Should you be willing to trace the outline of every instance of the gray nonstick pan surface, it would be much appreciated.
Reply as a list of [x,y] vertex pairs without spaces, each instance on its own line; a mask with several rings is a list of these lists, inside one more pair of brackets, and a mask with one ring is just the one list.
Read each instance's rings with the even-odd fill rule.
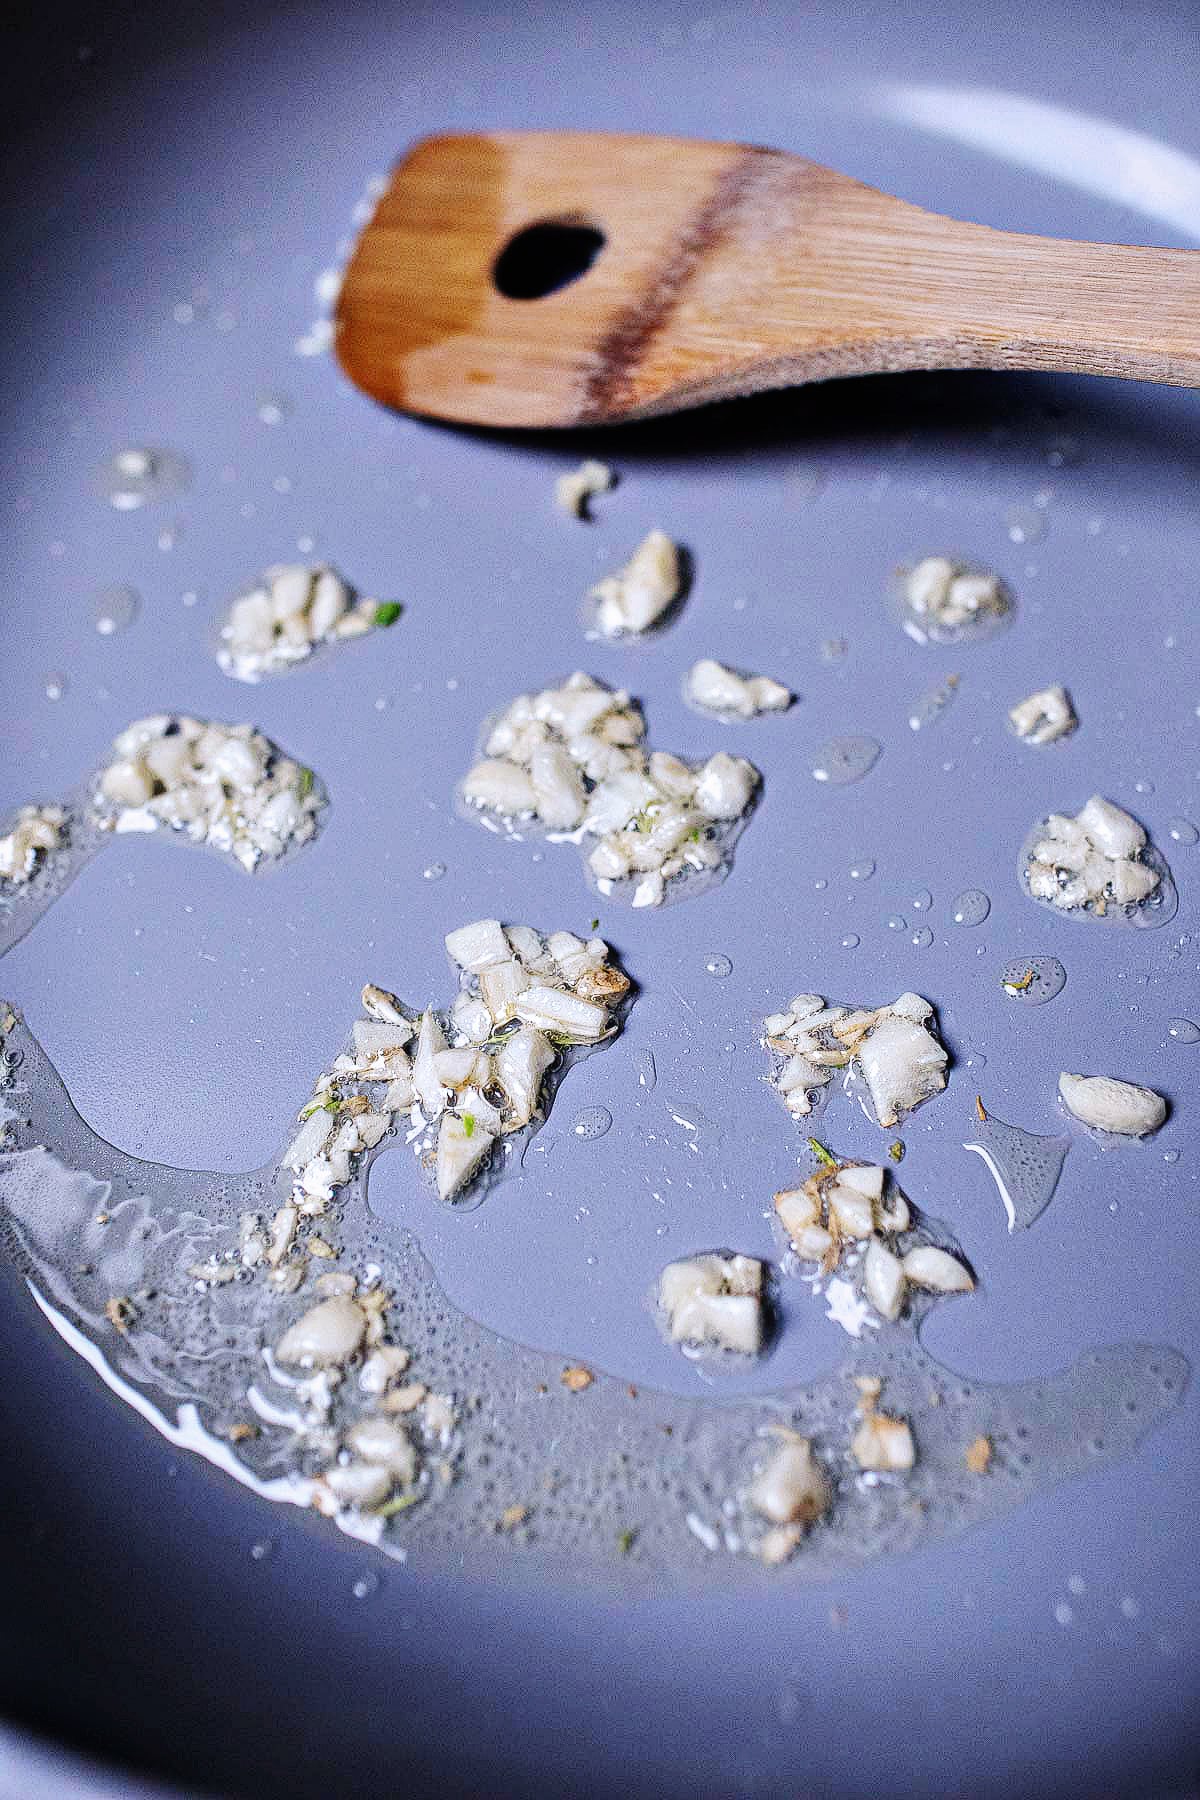
[[[720,1244],[775,1257],[767,1211],[802,1142],[766,1087],[756,1019],[797,990],[879,1001],[910,987],[934,1000],[954,1062],[948,1092],[911,1121],[904,1187],[952,1230],[982,1281],[972,1300],[935,1310],[922,1341],[946,1368],[981,1384],[1047,1377],[1115,1340],[1197,1356],[1198,1046],[1169,1033],[1172,1019],[1198,1019],[1199,851],[1170,827],[1200,818],[1196,395],[1064,378],[910,377],[816,388],[581,441],[472,435],[386,415],[310,348],[320,273],[344,260],[358,201],[410,141],[430,130],[546,126],[647,130],[779,144],[936,209],[1018,229],[1132,242],[1200,244],[1200,36],[1193,6],[939,6],[651,8],[600,0],[585,8],[369,5],[52,9],[14,34],[2,224],[6,577],[0,605],[0,812],[74,788],[127,720],[166,707],[254,723],[317,768],[334,798],[326,829],[301,856],[250,880],[218,858],[133,839],[99,855],[4,959],[0,979],[94,1132],[136,1158],[228,1174],[265,1165],[368,978],[414,999],[446,989],[443,933],[481,915],[586,930],[599,907],[571,849],[505,843],[458,816],[452,798],[485,717],[514,694],[583,667],[643,699],[654,742],[696,757],[725,744],[761,766],[766,787],[723,885],[657,913],[603,905],[602,925],[641,990],[620,1040],[566,1078],[537,1154],[472,1212],[440,1209],[395,1155],[371,1183],[381,1230],[414,1232],[452,1306],[512,1340],[667,1393],[712,1400],[797,1385],[839,1362],[847,1340],[799,1281],[781,1282],[781,1332],[761,1368],[715,1374],[660,1340],[645,1295],[667,1257]],[[1194,1792],[1197,1768],[1196,1398],[1190,1388],[1139,1445],[991,1520],[819,1580],[743,1578],[735,1562],[677,1581],[577,1580],[550,1551],[491,1536],[461,1555],[386,1560],[316,1518],[249,1493],[136,1417],[46,1323],[11,1258],[2,1259],[2,1707],[16,1726],[193,1791],[298,1796],[390,1787],[413,1794],[1163,1796]],[[1104,929],[1039,910],[1019,889],[1016,852],[1035,819],[1097,790],[1138,815],[1172,864],[1180,909],[1160,930]],[[249,576],[310,546],[368,592],[405,602],[398,624],[282,680],[238,688],[212,659],[214,618]],[[1000,1116],[1044,1133],[1066,1130],[1053,1096],[1060,1068],[1123,1072],[1164,1092],[1173,1112],[1154,1139],[1111,1151],[1076,1132],[1057,1194],[1032,1230],[1011,1234],[984,1163],[965,1153],[977,1091]],[[919,648],[900,633],[885,604],[895,566],[943,547],[1001,571],[1018,597],[1012,629],[976,645]],[[689,546],[696,576],[681,616],[659,640],[620,649],[584,641],[579,596],[656,524]],[[679,677],[702,654],[779,675],[801,696],[786,717],[718,728],[683,705]],[[129,513],[110,506],[96,471],[128,444],[167,447],[190,471],[178,489]],[[1006,708],[1051,680],[1071,687],[1082,728],[1041,752],[1005,732]],[[587,529],[555,513],[552,481],[587,452],[607,456],[622,478]],[[864,781],[834,790],[811,779],[813,751],[841,731],[870,732],[884,751]],[[998,980],[1009,958],[1057,955],[1068,981],[1051,1005],[1014,1003]],[[879,1133],[841,1099],[821,1127],[847,1155],[878,1153]],[[97,633],[96,597],[118,585],[138,594],[131,624]],[[914,705],[953,672],[954,703],[914,732]],[[589,1142],[570,1129],[580,1106],[607,1107],[613,1129]],[[969,888],[991,898],[982,925],[956,926],[953,900]],[[689,1107],[712,1127],[689,1146]]]

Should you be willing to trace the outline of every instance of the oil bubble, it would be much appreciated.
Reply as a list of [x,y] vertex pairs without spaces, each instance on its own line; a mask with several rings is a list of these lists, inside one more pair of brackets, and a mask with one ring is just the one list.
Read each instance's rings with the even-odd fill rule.
[[949,675],[943,681],[935,684],[923,692],[913,704],[908,716],[909,728],[915,732],[937,723],[954,700],[960,678],[956,675]]
[[1170,819],[1167,827],[1169,837],[1175,842],[1183,846],[1194,846],[1200,839],[1200,829],[1190,820],[1180,817]]
[[572,1125],[573,1135],[584,1141],[594,1141],[605,1135],[613,1124],[612,1114],[605,1107],[597,1105],[582,1109],[576,1116]]
[[919,927],[911,933],[910,941],[914,947],[927,947],[933,943],[934,937],[932,930],[927,927]]
[[707,957],[704,966],[706,973],[715,978],[722,979],[731,975],[733,966],[731,960],[723,954],[715,953]]
[[983,923],[990,911],[990,898],[982,889],[964,889],[951,903],[951,914],[954,923],[964,927],[974,927]]
[[109,636],[129,626],[137,616],[140,604],[139,596],[134,589],[124,586],[116,586],[104,590],[97,596],[93,608],[93,618],[96,631],[103,636]]
[[1004,521],[1007,537],[1013,544],[1026,544],[1038,541],[1045,534],[1046,524],[1044,508],[1019,506],[1011,508],[1006,514]]
[[933,896],[927,889],[921,889],[912,898],[910,904],[913,910],[922,911],[930,910],[933,903]]
[[118,511],[131,511],[187,486],[191,473],[185,460],[170,450],[131,445],[118,451],[96,470],[95,484],[98,491]]
[[851,880],[866,880],[873,876],[876,871],[876,862],[867,856],[862,858],[856,858],[850,867],[849,872]]
[[1059,960],[1052,956],[1013,959],[1004,965],[1000,978],[1001,984],[1008,997],[1030,1006],[1042,1005],[1055,998],[1065,987],[1067,978],[1065,968]]
[[438,881],[447,873],[447,866],[442,862],[438,861],[427,865],[422,871],[422,878],[427,881]]
[[52,671],[44,677],[44,689],[45,697],[51,701],[57,701],[63,698],[69,688],[69,680],[65,673],[58,671]]
[[894,931],[902,931],[907,929],[907,921],[903,916],[897,914],[887,917],[886,924],[888,929]]
[[858,947],[860,943],[860,939],[858,935],[852,932],[844,934],[841,940],[841,947],[851,949]]
[[881,753],[883,747],[876,739],[860,734],[851,735],[830,739],[815,752],[810,762],[810,770],[815,780],[832,786],[849,785],[862,779],[873,768]]
[[1188,1019],[1181,1017],[1170,1019],[1167,1029],[1169,1038],[1174,1042],[1181,1045],[1190,1045],[1200,1042],[1200,1026]]
[[963,1144],[965,1148],[979,1155],[987,1166],[995,1181],[1008,1218],[1009,1232],[1030,1227],[1047,1207],[1055,1191],[1070,1144],[1070,1139],[1036,1134],[1005,1122],[989,1113],[979,1120],[975,1140]]
[[639,1086],[651,1092],[657,1084],[657,1070],[654,1055],[650,1050],[644,1050],[637,1053],[634,1059],[634,1064],[637,1074]]

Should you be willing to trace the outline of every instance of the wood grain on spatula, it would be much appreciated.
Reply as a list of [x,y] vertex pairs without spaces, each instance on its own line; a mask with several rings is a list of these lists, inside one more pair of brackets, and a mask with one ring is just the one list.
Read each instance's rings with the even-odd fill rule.
[[[337,309],[337,354],[351,380],[387,405],[452,421],[496,427],[567,427],[665,413],[721,398],[836,376],[925,368],[1042,369],[1200,386],[1200,251],[1088,243],[1007,233],[925,211],[800,157],[746,146],[652,137],[560,132],[443,136],[419,142],[397,168],[352,257]],[[535,299],[511,295],[555,276],[555,254],[587,264],[577,278]]]

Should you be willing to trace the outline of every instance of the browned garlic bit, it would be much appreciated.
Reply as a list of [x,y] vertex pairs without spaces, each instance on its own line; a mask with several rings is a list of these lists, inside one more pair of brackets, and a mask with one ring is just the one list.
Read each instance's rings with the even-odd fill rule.
[[785,1560],[800,1542],[806,1529],[828,1512],[833,1498],[829,1479],[814,1456],[810,1440],[782,1426],[774,1430],[778,1445],[751,1482],[745,1498],[753,1511],[771,1524],[758,1543],[758,1555],[771,1566]]
[[1059,1093],[1067,1109],[1082,1122],[1100,1130],[1126,1136],[1142,1137],[1158,1129],[1166,1119],[1167,1107],[1162,1095],[1146,1087],[1105,1076],[1087,1076],[1062,1072],[1058,1083]]
[[606,1042],[620,1029],[614,1010],[630,991],[629,979],[612,963],[606,942],[557,931],[545,939],[531,927],[481,920],[447,934],[445,947],[460,971],[461,988],[446,1015],[427,1008],[419,1019],[406,1016],[394,994],[371,983],[362,989],[365,1018],[354,1024],[351,1047],[320,1076],[283,1164],[295,1174],[294,1196],[302,1214],[319,1214],[351,1177],[357,1158],[375,1147],[400,1114],[412,1133],[436,1126],[433,1160],[438,1194],[445,1201],[459,1196],[485,1170],[499,1141],[529,1125],[545,1108],[544,1079],[563,1049]]
[[682,572],[678,548],[661,530],[655,529],[640,544],[627,564],[616,574],[606,577],[591,590],[597,627],[603,636],[610,638],[641,634],[654,625],[679,596],[682,585]]
[[713,1344],[722,1349],[750,1355],[757,1354],[762,1347],[766,1322],[763,1264],[756,1259],[738,1254],[726,1257],[712,1252],[667,1264],[660,1277],[658,1302],[666,1319],[672,1343]]
[[309,657],[320,644],[342,641],[365,634],[378,625],[392,623],[400,608],[368,598],[356,599],[350,586],[329,566],[276,565],[266,570],[252,589],[235,600],[221,629],[217,660],[222,670],[240,680],[254,684],[264,676],[282,673]]
[[916,1459],[915,1447],[910,1427],[906,1421],[876,1412],[872,1409],[866,1413],[851,1440],[851,1455],[863,1471],[903,1473],[912,1469]]
[[831,1275],[847,1257],[865,1246],[861,1257],[862,1295],[878,1315],[892,1322],[900,1316],[909,1286],[941,1293],[972,1291],[974,1283],[969,1271],[954,1255],[930,1245],[917,1244],[900,1254],[894,1240],[912,1228],[910,1209],[882,1166],[837,1162],[822,1167],[799,1188],[780,1191],[774,1197],[775,1211],[798,1258],[819,1265],[823,1274]]
[[1083,909],[1102,917],[1109,908],[1131,909],[1147,899],[1160,886],[1161,874],[1142,859],[1147,843],[1145,830],[1128,814],[1099,795],[1093,795],[1075,817],[1051,814],[1043,821],[1024,873],[1030,894],[1063,910]]
[[1057,685],[1034,693],[1010,709],[1009,720],[1016,735],[1023,740],[1038,746],[1055,741],[1075,730],[1078,723],[1069,697],[1064,687]]
[[889,1005],[870,1011],[827,1005],[818,994],[801,994],[792,999],[785,1010],[766,1017],[761,1042],[780,1061],[770,1079],[793,1118],[811,1114],[815,1098],[838,1070],[862,1076],[877,1124],[887,1130],[946,1085],[947,1054],[932,1032],[933,1006],[919,996],[908,992]]
[[64,839],[67,820],[66,809],[56,805],[39,806],[27,805],[20,809],[9,833],[0,838],[0,883],[23,885],[30,880],[47,855],[60,847]]
[[742,675],[714,660],[705,658],[695,663],[685,677],[684,696],[691,704],[701,710],[725,719],[749,719],[766,712],[787,710],[794,697],[786,686],[764,675]]
[[586,861],[603,895],[628,882],[633,906],[660,905],[673,878],[717,868],[722,860],[719,833],[746,814],[761,778],[750,762],[719,752],[699,766],[663,752],[649,752],[642,746],[646,722],[626,691],[607,689],[580,671],[558,688],[516,698],[495,721],[483,743],[484,756],[467,774],[461,792],[466,805],[515,825],[528,820],[554,833],[596,840]]
[[172,830],[231,856],[248,871],[312,839],[326,800],[310,769],[295,762],[249,724],[232,725],[161,713],[134,722],[114,740],[114,758],[97,779],[93,802],[102,828],[120,833]]
[[992,573],[972,570],[968,565],[938,555],[923,559],[904,577],[903,594],[906,631],[918,641],[951,641],[979,633],[1000,622],[1011,610],[1011,600],[1000,578]]
[[559,476],[555,484],[555,501],[561,510],[578,519],[590,518],[589,503],[594,496],[613,489],[616,477],[610,467],[594,459],[586,459],[577,469]]

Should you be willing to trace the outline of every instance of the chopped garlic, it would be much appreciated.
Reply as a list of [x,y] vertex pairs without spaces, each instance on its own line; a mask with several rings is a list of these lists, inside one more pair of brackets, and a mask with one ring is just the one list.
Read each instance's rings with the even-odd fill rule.
[[366,1332],[366,1315],[356,1301],[347,1295],[336,1295],[318,1303],[293,1324],[276,1346],[275,1357],[278,1363],[316,1369],[336,1368],[344,1365],[358,1351]]
[[[608,945],[598,937],[585,941],[564,930],[545,939],[528,925],[506,927],[495,920],[479,920],[446,935],[446,948],[461,972],[460,991],[446,1014],[427,1007],[417,1024],[389,991],[368,982],[361,992],[368,1018],[353,1023],[350,1051],[338,1055],[319,1079],[280,1164],[294,1176],[292,1198],[303,1216],[322,1212],[351,1178],[357,1160],[380,1143],[402,1113],[410,1112],[423,1156],[436,1126],[430,1160],[441,1199],[454,1199],[487,1170],[499,1139],[527,1127],[546,1107],[545,1078],[563,1049],[600,1044],[620,1028],[615,1010],[629,993],[630,981],[612,961]],[[255,1259],[266,1255],[266,1239],[261,1239]]]
[[642,633],[655,624],[678,597],[682,586],[682,572],[678,548],[660,529],[651,531],[635,551],[629,562],[618,573],[605,578],[592,589],[591,597],[596,603],[596,622],[602,635],[611,638]]
[[1012,601],[1001,579],[993,573],[974,571],[966,564],[935,555],[924,559],[908,572],[904,582],[905,629],[918,641],[951,641],[1000,623],[1011,611]]
[[662,904],[671,880],[688,872],[712,871],[723,861],[720,841],[748,811],[761,779],[751,763],[721,751],[694,768],[670,754],[644,750],[645,722],[626,691],[605,689],[584,673],[575,673],[559,688],[517,697],[494,722],[484,738],[482,758],[469,771],[460,790],[467,805],[510,823],[530,820],[545,829],[593,841],[586,857],[589,871],[605,892],[618,883],[637,906]]
[[658,1300],[668,1322],[672,1342],[713,1343],[721,1348],[745,1354],[757,1354],[762,1347],[766,1322],[763,1290],[764,1266],[759,1260],[738,1254],[728,1257],[710,1253],[671,1263],[661,1272]]
[[610,467],[594,459],[586,459],[576,470],[565,473],[555,481],[555,503],[565,512],[579,519],[586,519],[590,516],[589,507],[590,498],[614,488],[616,477]]
[[384,606],[370,598],[358,598],[336,570],[326,566],[276,565],[266,570],[254,587],[234,601],[221,628],[217,660],[221,668],[236,679],[252,683],[287,670],[310,656],[319,645],[361,635],[399,614],[394,602]]
[[1051,813],[1035,835],[1024,875],[1030,894],[1063,910],[1082,909],[1102,918],[1111,907],[1127,912],[1149,898],[1161,884],[1161,874],[1144,859],[1147,842],[1145,830],[1128,814],[1099,795],[1093,795],[1075,817]]
[[1085,1124],[1116,1134],[1141,1137],[1158,1129],[1166,1119],[1167,1107],[1164,1098],[1149,1088],[1106,1076],[1085,1076],[1063,1072],[1059,1078],[1059,1093],[1068,1110]]
[[887,1130],[946,1085],[947,1054],[929,1027],[933,1008],[918,995],[902,994],[895,1002],[875,1010],[846,1013],[845,1008],[825,1008],[819,996],[799,996],[785,1012],[769,1015],[761,1042],[782,1060],[770,1080],[794,1118],[812,1113],[815,1097],[830,1083],[835,1067],[861,1075],[867,1087],[876,1121]]
[[1010,709],[1009,720],[1017,736],[1035,745],[1042,745],[1055,741],[1073,731],[1078,723],[1069,697],[1064,687],[1057,685],[1034,693]]
[[93,801],[102,827],[120,833],[170,829],[231,856],[248,871],[312,839],[327,799],[310,770],[291,760],[271,741],[248,724],[231,725],[178,715],[158,715],[135,721],[114,740],[114,759],[97,778]]
[[903,1304],[907,1280],[902,1261],[879,1238],[873,1238],[868,1245],[864,1261],[864,1291],[869,1302],[880,1315],[889,1320],[898,1319]]
[[754,1510],[774,1525],[810,1524],[828,1511],[831,1501],[830,1483],[813,1455],[811,1443],[804,1437],[788,1432],[780,1434],[782,1440],[773,1455],[756,1476],[747,1493],[747,1499]]
[[972,1292],[975,1284],[969,1271],[959,1259],[936,1246],[923,1244],[906,1251],[901,1263],[905,1280],[911,1285],[939,1293]]
[[685,679],[684,697],[700,709],[726,719],[748,719],[765,712],[786,710],[794,697],[787,687],[764,675],[744,676],[712,659],[702,659],[692,666]]
[[41,806],[25,805],[19,811],[11,831],[0,839],[0,881],[22,886],[31,879],[48,854],[60,847],[65,837],[67,814],[64,808],[54,805]]
[[863,1419],[851,1440],[851,1453],[861,1470],[884,1472],[905,1472],[913,1468],[915,1461],[915,1447],[910,1428],[906,1421],[871,1411]]

